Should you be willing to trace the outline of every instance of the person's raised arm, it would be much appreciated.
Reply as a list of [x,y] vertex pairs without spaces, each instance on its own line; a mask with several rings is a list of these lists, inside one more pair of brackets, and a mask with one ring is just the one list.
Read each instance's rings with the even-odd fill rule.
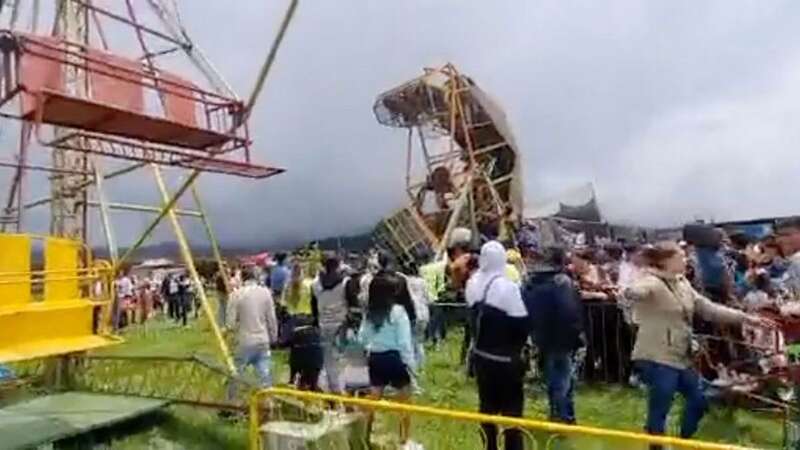
[[773,329],[777,327],[776,323],[769,319],[756,315],[750,314],[731,308],[713,302],[699,293],[690,286],[695,302],[695,310],[705,319],[712,322],[728,324],[739,324],[746,323],[758,327]]
[[710,300],[698,292],[687,283],[687,288],[690,289],[694,300],[695,309],[700,316],[704,319],[712,322],[724,324],[741,324],[747,319],[748,315],[742,311],[715,303]]

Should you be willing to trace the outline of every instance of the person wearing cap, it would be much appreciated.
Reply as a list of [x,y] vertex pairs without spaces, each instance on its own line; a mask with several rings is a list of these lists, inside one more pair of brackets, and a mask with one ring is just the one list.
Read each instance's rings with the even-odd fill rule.
[[573,361],[575,351],[583,345],[584,333],[581,301],[578,291],[569,276],[565,273],[566,255],[561,247],[545,247],[540,252],[540,257],[533,266],[533,273],[523,289],[522,296],[531,318],[534,340],[541,354],[545,374],[550,411],[550,420],[571,424],[576,423],[573,397],[575,381]]
[[326,376],[329,391],[338,394],[344,393],[344,385],[342,379],[342,355],[337,342],[340,333],[344,328],[349,310],[345,289],[348,280],[341,271],[340,262],[336,254],[327,254],[323,260],[323,267],[317,278],[312,285],[312,295],[311,304],[314,323],[319,329],[323,351],[323,365]]
[[[479,259],[479,267],[468,280],[465,292],[466,303],[474,311],[474,341],[470,349],[471,363],[477,378],[480,412],[521,418],[524,407],[523,376],[525,371],[521,353],[530,332],[530,324],[527,310],[521,296],[519,286],[505,276],[506,260],[506,251],[498,241],[490,241],[482,246]],[[519,450],[523,448],[522,438],[519,430],[509,429],[504,431],[505,450]],[[496,450],[498,446],[498,431],[494,424],[482,424],[487,450]]]

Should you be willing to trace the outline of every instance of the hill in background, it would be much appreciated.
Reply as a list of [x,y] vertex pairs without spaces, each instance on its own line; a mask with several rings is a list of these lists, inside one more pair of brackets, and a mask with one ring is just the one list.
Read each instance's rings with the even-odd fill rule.
[[[370,232],[347,236],[328,237],[317,241],[322,250],[336,250],[341,249],[353,252],[361,252],[369,249],[373,244]],[[280,251],[290,251],[305,245],[309,242],[286,242],[279,245],[262,246],[256,243],[249,245],[225,245],[222,249],[223,256],[232,257],[243,255],[250,255],[266,251],[273,253]],[[180,249],[177,242],[166,241],[155,244],[142,246],[135,253],[133,259],[137,261],[158,258],[167,258],[176,259],[180,257]],[[210,244],[205,242],[192,244],[193,255],[200,258],[214,256]],[[108,253],[105,246],[93,247],[94,257],[103,258],[108,258]],[[119,253],[123,255],[128,248],[120,248]]]

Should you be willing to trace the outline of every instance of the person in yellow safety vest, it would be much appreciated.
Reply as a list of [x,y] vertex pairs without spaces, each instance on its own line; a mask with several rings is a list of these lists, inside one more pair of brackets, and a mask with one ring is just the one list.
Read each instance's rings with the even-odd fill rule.
[[520,285],[522,281],[522,276],[518,269],[512,264],[507,264],[505,270],[505,274],[507,278],[516,284]]
[[439,261],[433,262],[420,266],[419,273],[425,282],[425,284],[430,302],[434,302],[438,300],[440,293],[446,288],[446,280],[445,276],[446,260],[441,260]]
[[312,286],[314,281],[311,277],[306,277],[304,267],[300,261],[296,261],[292,267],[290,278],[282,293],[281,302],[288,312],[287,323],[291,329],[289,341],[290,351],[289,355],[290,375],[290,383],[302,390],[319,391],[318,382],[323,363],[323,356],[319,333],[314,324],[312,305]]
[[282,291],[281,303],[286,307],[288,313],[293,316],[302,315],[312,316],[311,299],[311,287],[313,283],[313,278],[305,277],[303,267],[301,263],[297,262],[293,265],[287,288]]
[[513,249],[508,249],[506,253],[508,262],[506,266],[505,275],[513,282],[519,285],[521,285],[524,275],[524,267],[522,264],[522,257],[519,251],[512,248]]
[[[445,270],[447,262],[443,260],[420,266],[420,274],[425,281],[431,303],[437,301],[441,292],[445,290],[446,284]],[[520,285],[525,274],[521,268],[522,262],[521,254],[516,249],[511,249],[507,251],[508,263],[506,267],[505,274],[509,279]]]
[[430,338],[436,345],[446,337],[445,320],[442,310],[434,304],[439,300],[441,294],[446,288],[446,281],[445,272],[447,264],[446,260],[442,259],[419,267],[419,273],[424,281],[428,294],[430,309],[430,317],[428,326],[425,334],[426,339]]

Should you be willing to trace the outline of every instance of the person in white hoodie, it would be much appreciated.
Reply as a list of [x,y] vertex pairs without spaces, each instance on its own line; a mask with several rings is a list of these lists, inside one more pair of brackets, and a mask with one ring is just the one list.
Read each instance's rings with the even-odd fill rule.
[[[479,406],[481,413],[518,417],[522,416],[524,405],[523,382],[524,366],[521,356],[522,348],[530,333],[530,324],[527,311],[522,299],[519,286],[506,276],[506,250],[499,242],[491,241],[481,247],[478,270],[468,280],[465,291],[466,302],[475,315],[474,328],[474,338],[470,353],[478,384]],[[518,450],[523,448],[520,430],[508,429],[505,433],[505,450]],[[498,446],[497,426],[484,424],[486,450],[496,450]]]

